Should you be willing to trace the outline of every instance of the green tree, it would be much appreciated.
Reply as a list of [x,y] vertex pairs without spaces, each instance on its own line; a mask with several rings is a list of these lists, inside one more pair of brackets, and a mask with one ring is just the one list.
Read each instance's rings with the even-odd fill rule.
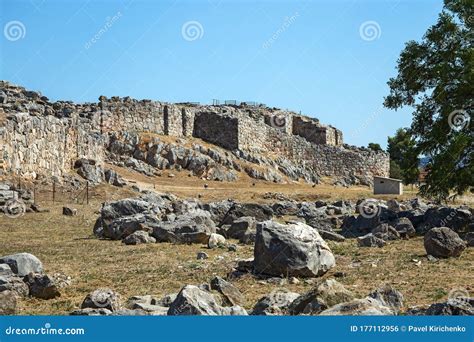
[[392,178],[401,179],[402,177],[402,173],[400,167],[394,160],[390,160],[390,177]]
[[369,143],[368,146],[368,148],[374,151],[383,151],[383,150],[380,145],[381,144],[375,143]]
[[[472,0],[445,0],[443,11],[439,15],[437,23],[428,29],[421,42],[409,41],[401,53],[397,63],[398,75],[389,80],[390,93],[385,99],[384,105],[388,108],[396,110],[405,106],[413,107],[413,118],[410,131],[413,136],[417,153],[431,157],[427,168],[426,184],[420,188],[421,194],[439,199],[446,199],[452,190],[457,194],[463,193],[474,185],[474,171],[472,162],[474,150],[472,123],[472,112],[474,105],[474,51],[473,47],[474,35],[474,8]],[[400,165],[403,173],[404,167]]]
[[[401,178],[405,184],[413,184],[418,180],[419,174],[419,153],[416,147],[416,143],[411,132],[408,128],[399,128],[394,137],[388,137],[388,145],[387,150],[390,155],[390,160],[398,166],[399,177],[392,177],[395,178]],[[392,173],[392,163],[390,172]]]

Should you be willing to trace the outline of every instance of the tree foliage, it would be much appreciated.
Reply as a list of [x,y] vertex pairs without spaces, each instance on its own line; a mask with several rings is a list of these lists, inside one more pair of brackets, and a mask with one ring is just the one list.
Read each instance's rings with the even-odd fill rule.
[[369,143],[368,146],[368,148],[374,151],[383,151],[382,146],[381,148],[380,144],[376,143]]
[[[405,184],[413,184],[418,180],[419,174],[419,152],[416,147],[416,143],[409,129],[405,128],[399,128],[394,137],[388,137],[388,145],[387,150],[390,155],[390,161],[398,166],[399,177],[392,176],[394,178],[401,178]],[[390,172],[392,173],[392,163]]]
[[445,4],[436,24],[428,29],[421,42],[409,41],[401,53],[397,63],[398,75],[389,80],[390,93],[385,99],[384,106],[396,110],[405,106],[413,107],[413,118],[410,130],[416,143],[416,151],[430,158],[427,170],[426,184],[420,189],[422,194],[440,199],[446,199],[452,190],[457,194],[463,193],[474,185],[474,171],[472,161],[474,152],[473,131],[474,63],[474,51],[473,47],[474,35],[474,8],[472,0],[445,0]]

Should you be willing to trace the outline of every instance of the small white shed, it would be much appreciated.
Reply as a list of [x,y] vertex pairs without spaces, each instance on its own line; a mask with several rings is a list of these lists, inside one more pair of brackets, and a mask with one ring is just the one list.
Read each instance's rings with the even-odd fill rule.
[[401,180],[385,177],[374,176],[374,194],[385,194],[402,195],[403,193],[403,185]]

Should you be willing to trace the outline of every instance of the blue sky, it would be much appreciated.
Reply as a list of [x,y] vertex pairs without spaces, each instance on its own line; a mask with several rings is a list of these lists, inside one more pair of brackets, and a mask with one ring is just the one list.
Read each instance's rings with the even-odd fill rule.
[[413,39],[419,40],[429,26],[435,23],[443,1],[426,0],[332,1],[227,1],[220,0],[168,1],[134,0],[118,1],[28,0],[22,1],[0,0],[0,21],[3,33],[0,39],[0,78],[41,92],[52,100],[96,101],[100,95],[114,95],[174,102],[189,101],[212,103],[212,99],[262,102],[270,106],[295,110],[340,128],[347,143],[360,146],[375,141],[386,147],[387,136],[393,134],[397,128],[410,125],[411,109],[394,112],[382,108],[383,98],[388,93],[387,80],[395,74],[396,61],[406,41]]

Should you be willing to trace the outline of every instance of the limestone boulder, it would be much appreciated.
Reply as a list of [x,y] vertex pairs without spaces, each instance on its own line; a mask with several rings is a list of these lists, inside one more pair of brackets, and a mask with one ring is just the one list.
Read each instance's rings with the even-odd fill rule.
[[181,289],[175,300],[169,308],[168,315],[172,316],[181,315],[213,315],[211,316],[220,315],[247,315],[246,311],[239,306],[226,307],[222,307],[211,293],[200,289],[198,286],[188,285]]
[[316,230],[309,226],[303,223],[298,223],[285,225],[277,223],[273,221],[267,221],[257,224],[257,231],[254,252],[254,271],[258,274],[311,277],[316,277],[322,275],[335,265],[335,258],[329,247]]
[[340,283],[333,279],[329,279],[319,283],[311,290],[295,299],[289,306],[289,313],[292,315],[306,314],[307,315],[316,315],[325,310],[337,304],[350,301],[354,299],[353,294],[349,291]]
[[125,237],[122,241],[125,245],[134,245],[150,243],[155,243],[156,241],[155,237],[150,236],[148,232],[139,230]]
[[424,246],[427,253],[429,255],[440,258],[459,257],[466,247],[466,243],[462,240],[456,232],[451,229],[447,227],[440,227],[431,229],[425,234],[424,239]]
[[2,291],[4,292],[0,292],[0,316],[7,315],[15,315],[17,312],[17,295],[15,292],[11,291]]
[[285,289],[278,289],[273,291],[269,294],[259,299],[253,308],[251,315],[263,315],[267,316],[282,315],[287,314],[289,305],[300,296],[298,293],[292,292]]
[[43,265],[41,261],[35,256],[29,253],[19,253],[0,257],[0,264],[8,264],[13,273],[20,277],[24,277],[30,273],[43,273]]
[[98,289],[88,294],[84,300],[81,305],[81,309],[88,309],[86,308],[95,309],[105,309],[113,312],[121,308],[120,295],[111,289],[107,288]]
[[29,288],[29,292],[30,296],[37,298],[44,299],[52,299],[60,296],[61,295],[58,287],[53,279],[47,275],[41,274],[35,274],[31,273],[26,276],[24,280],[26,284],[27,284]]

